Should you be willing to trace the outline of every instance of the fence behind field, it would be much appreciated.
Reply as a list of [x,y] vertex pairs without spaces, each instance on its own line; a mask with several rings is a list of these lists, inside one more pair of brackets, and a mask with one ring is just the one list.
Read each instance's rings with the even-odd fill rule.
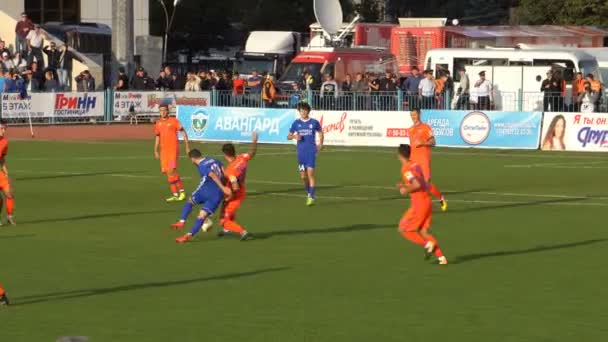
[[15,124],[26,124],[30,115],[34,123],[41,124],[112,122],[126,121],[135,116],[144,121],[152,121],[158,117],[158,106],[163,103],[170,104],[174,113],[176,105],[184,105],[249,108],[295,108],[299,102],[308,102],[315,110],[370,111],[406,111],[414,108],[446,110],[518,111],[531,112],[537,111],[552,112],[608,112],[608,96],[598,99],[596,103],[579,103],[571,98],[559,96],[547,96],[540,92],[496,92],[492,97],[484,98],[477,96],[456,96],[446,93],[431,97],[412,96],[400,91],[392,92],[342,92],[329,94],[316,91],[279,91],[273,101],[264,100],[261,93],[248,91],[243,94],[236,94],[231,91],[203,91],[197,92],[175,91],[127,91],[119,92],[107,90],[103,92],[79,93],[31,93],[27,99],[21,99],[19,94],[7,93],[0,95],[1,107],[1,117]]

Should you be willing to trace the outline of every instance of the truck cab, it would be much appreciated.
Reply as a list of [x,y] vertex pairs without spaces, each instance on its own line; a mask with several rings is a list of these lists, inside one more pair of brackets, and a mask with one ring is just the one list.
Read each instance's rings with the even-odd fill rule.
[[274,74],[278,77],[282,74],[293,58],[299,50],[302,42],[302,35],[296,32],[278,31],[254,31],[250,33],[243,51],[237,53],[236,58],[235,70],[245,79],[250,76],[252,71],[255,70],[261,74],[267,73]]

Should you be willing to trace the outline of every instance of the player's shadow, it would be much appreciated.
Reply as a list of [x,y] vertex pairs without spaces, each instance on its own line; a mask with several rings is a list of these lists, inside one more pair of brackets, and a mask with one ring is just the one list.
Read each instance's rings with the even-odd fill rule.
[[144,171],[105,171],[101,172],[97,172],[67,173],[60,173],[44,175],[26,176],[16,177],[17,182],[18,181],[46,180],[57,179],[71,178],[88,177],[101,176],[105,175],[120,174],[137,174],[144,173]]
[[607,242],[608,238],[604,238],[600,239],[593,239],[575,242],[552,245],[540,245],[536,247],[517,250],[498,251],[494,252],[478,253],[459,256],[449,261],[454,264],[469,262],[481,259],[497,257],[509,256],[526,254],[539,253],[550,251],[572,248]]
[[324,234],[345,233],[349,233],[359,231],[367,231],[383,229],[387,229],[393,227],[389,224],[385,224],[381,225],[377,224],[357,224],[353,225],[339,227],[335,227],[323,229],[308,229],[282,230],[266,232],[254,233],[254,239],[268,239],[274,237],[287,236],[310,235]]
[[93,214],[65,217],[55,218],[37,219],[20,221],[19,224],[27,224],[48,223],[67,222],[85,220],[94,219],[109,218],[131,216],[144,215],[148,214],[169,213],[169,212],[174,213],[175,209],[158,210],[136,211],[126,212],[128,211],[120,212]]
[[144,283],[98,288],[93,288],[58,292],[54,292],[20,297],[16,297],[14,301],[13,306],[27,305],[48,302],[62,301],[71,299],[98,296],[106,295],[115,293],[135,291],[153,288],[161,288],[200,283],[250,277],[268,273],[284,271],[292,268],[289,267],[275,267],[245,272],[221,274],[220,275],[194,278],[181,280],[157,282]]
[[455,213],[459,212],[464,213],[484,211],[490,210],[505,209],[534,206],[540,205],[553,204],[565,203],[574,202],[580,202],[585,200],[586,198],[580,197],[582,198],[568,198],[540,200],[534,201],[519,202],[490,205],[477,207],[465,208],[454,208],[449,210],[449,213]]

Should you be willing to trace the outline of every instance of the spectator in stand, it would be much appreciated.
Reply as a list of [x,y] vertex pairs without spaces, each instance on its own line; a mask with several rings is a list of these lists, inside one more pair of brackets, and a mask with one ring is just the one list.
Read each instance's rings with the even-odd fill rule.
[[380,80],[375,74],[371,73],[370,73],[367,78],[368,78],[368,87],[371,97],[371,101],[372,109],[375,110],[380,110],[380,93],[381,89]]
[[596,101],[594,106],[596,111],[599,110],[600,105],[600,101],[602,94],[602,89],[603,87],[600,81],[595,80],[593,74],[587,74],[586,79],[590,84],[591,88],[592,91],[597,93],[598,97]]
[[352,92],[359,93],[364,92],[366,91],[368,87],[365,82],[363,78],[363,74],[359,72],[355,76],[355,80],[352,84],[351,89]]
[[27,53],[28,48],[27,41],[27,37],[30,31],[34,29],[34,25],[30,19],[28,18],[26,13],[21,13],[20,19],[17,23],[15,29],[16,38],[15,39],[15,51],[18,53]]
[[60,91],[60,86],[58,82],[54,77],[53,71],[49,70],[48,69],[45,73],[45,81],[43,87],[43,91],[46,92],[56,92]]
[[210,74],[206,71],[201,71],[201,73],[199,73],[203,76],[200,76],[201,80],[200,86],[201,90],[205,91],[209,91],[212,90],[212,84],[210,78]]
[[173,83],[173,90],[178,90],[185,89],[186,81],[187,81],[185,77],[176,73],[172,73]]
[[251,75],[248,79],[247,82],[247,86],[251,92],[258,93],[262,90],[262,79],[258,74],[257,70],[253,69],[255,70],[252,70]]
[[163,80],[162,82],[163,90],[174,90],[175,88],[175,79],[172,70],[170,66],[165,66],[164,69],[164,76],[162,76]]
[[62,52],[56,48],[56,43],[52,41],[49,45],[43,48],[43,52],[47,55],[48,67],[49,68],[55,70],[57,70],[59,66],[61,57],[62,57]]
[[264,103],[265,107],[272,108],[276,106],[276,88],[274,82],[274,74],[269,74],[266,78],[263,84],[262,89],[262,99]]
[[409,104],[409,108],[418,108],[419,106],[418,100],[419,92],[419,87],[420,81],[424,78],[421,74],[417,66],[413,66],[411,70],[411,76],[407,77],[404,81],[402,85],[402,89],[405,93],[406,99]]
[[422,109],[435,109],[435,83],[433,79],[433,70],[424,70],[424,77],[419,83],[418,88],[419,100]]
[[13,61],[9,53],[7,52],[2,52],[1,59],[1,63],[0,67],[4,70],[10,71],[16,68]]
[[446,79],[444,74],[440,74],[440,77],[436,78],[434,82],[435,82],[435,88],[436,108],[440,109],[444,109],[443,103],[445,91],[445,83]]
[[547,71],[547,78],[542,82],[540,91],[544,93],[543,100],[543,110],[546,112],[553,111],[551,112],[556,112],[560,111],[559,104],[559,99],[561,95],[561,82],[556,78],[554,78],[552,71]]
[[23,73],[27,68],[27,61],[23,58],[22,57],[20,52],[16,53],[12,60],[14,65],[18,72]]
[[25,85],[23,80],[15,70],[11,70],[8,74],[4,88],[5,88],[4,92],[7,93],[19,93],[23,94]]
[[60,60],[57,72],[59,77],[59,82],[65,89],[72,90],[72,83],[73,61],[76,60],[82,62],[82,61],[79,57],[75,55],[71,48],[64,44],[59,47],[62,52],[62,56]]
[[224,92],[229,90],[229,85],[225,76],[223,72],[219,72],[217,75],[218,79],[216,84],[215,87],[216,90]]
[[8,53],[10,55],[11,52],[10,51],[6,46],[5,42],[1,39],[0,40],[0,55],[5,54],[3,53]]
[[337,98],[339,95],[339,88],[337,83],[334,79],[332,74],[327,74],[325,77],[325,81],[321,86],[320,93],[320,97],[323,98],[326,96],[328,97],[332,97]]
[[155,82],[155,86],[156,90],[160,90],[163,91],[167,89],[165,85],[165,77],[166,75],[163,67],[159,72],[159,76],[156,80]]
[[41,87],[40,83],[39,83],[38,79],[34,78],[31,70],[27,70],[23,73],[25,84],[26,93],[31,93],[40,91]]
[[6,82],[6,77],[3,69],[1,67],[0,69],[0,94],[1,96],[4,91],[4,90]]
[[393,92],[397,90],[397,85],[394,81],[394,78],[392,72],[388,71],[386,71],[385,75],[386,76],[381,79],[380,80],[380,91],[385,92]]
[[240,76],[239,72],[234,72],[232,83],[233,95],[242,95],[244,94],[245,82]]
[[75,80],[77,84],[77,91],[80,92],[92,92],[96,90],[95,81],[94,77],[91,74],[89,70],[83,70],[75,79]]
[[126,76],[126,71],[124,67],[120,66],[118,69],[117,84],[116,82],[115,90],[120,91],[127,91],[129,88],[129,79],[127,75]]
[[468,74],[466,74],[466,69],[463,67],[459,67],[458,71],[460,78],[460,82],[458,90],[455,92],[458,97],[455,107],[456,110],[468,110],[469,108],[470,86],[470,82]]
[[446,102],[450,103],[454,95],[454,83],[453,79],[449,70],[444,70],[444,85],[445,83],[444,93],[448,98]]
[[34,58],[39,65],[40,69],[44,69],[45,67],[42,47],[43,49],[44,39],[47,38],[45,34],[42,30],[40,26],[36,24],[33,30],[28,33],[27,38],[29,48],[28,59],[28,64],[33,64]]
[[480,79],[475,83],[474,87],[477,88],[478,99],[477,104],[478,110],[490,110],[493,105],[493,89],[492,84],[486,77],[485,71],[481,71],[479,74]]
[[30,69],[32,73],[32,77],[36,79],[39,86],[38,91],[43,89],[42,88],[43,83],[44,85],[44,80],[45,78],[44,73],[39,67],[37,62],[33,62],[30,66]]
[[342,86],[341,90],[344,92],[351,92],[352,90],[353,83],[352,82],[352,78],[350,74],[346,74],[345,79],[342,84]]
[[200,91],[200,81],[199,77],[192,72],[188,72],[187,75],[187,81],[184,90],[192,92],[196,91]]
[[576,102],[578,106],[580,112],[588,113],[592,113],[597,110],[596,105],[599,97],[599,93],[593,90],[590,82],[586,81],[584,83],[584,88],[583,92],[579,93]]
[[575,78],[572,82],[572,99],[573,108],[570,110],[577,112],[581,109],[578,102],[579,94],[585,92],[585,85],[586,81],[584,80],[583,75],[581,72],[577,72],[575,76]]
[[[136,72],[132,79],[130,83],[130,89],[137,91],[150,91],[155,89],[161,89],[160,85],[156,84],[153,79],[149,77],[143,67],[139,66],[136,70]],[[165,71],[161,71],[161,75],[162,73]]]

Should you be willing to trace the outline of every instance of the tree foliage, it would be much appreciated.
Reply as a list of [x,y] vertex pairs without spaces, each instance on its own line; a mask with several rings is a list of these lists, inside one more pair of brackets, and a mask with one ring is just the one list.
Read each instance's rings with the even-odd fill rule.
[[549,0],[521,0],[518,12],[518,20],[521,24],[538,25],[548,24],[559,25],[594,25],[604,27],[608,27],[608,1],[604,0],[565,0],[561,1]]

